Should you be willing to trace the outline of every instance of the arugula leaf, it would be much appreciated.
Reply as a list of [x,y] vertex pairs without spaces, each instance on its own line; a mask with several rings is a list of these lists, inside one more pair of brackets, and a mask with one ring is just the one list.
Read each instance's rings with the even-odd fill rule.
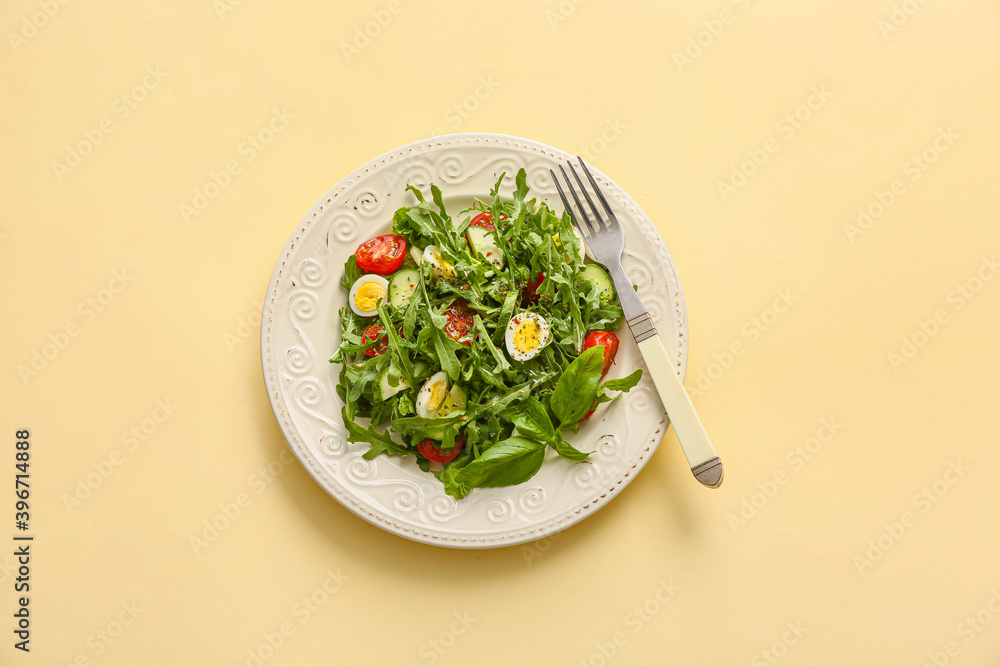
[[504,394],[478,406],[475,410],[468,410],[467,413],[470,419],[475,419],[485,414],[497,414],[503,410],[512,403],[522,399],[529,395],[534,386],[542,383],[555,374],[552,372],[541,374],[536,380],[530,380],[522,384],[516,386]]
[[341,409],[344,425],[348,431],[348,441],[356,443],[370,442],[372,447],[364,454],[364,458],[371,459],[383,452],[400,456],[406,456],[412,452],[394,441],[389,433],[381,433],[373,427],[364,427],[358,424],[354,419],[349,417],[346,407]]
[[566,367],[560,377],[550,398],[550,407],[563,426],[575,425],[583,418],[597,396],[598,388],[603,362],[603,347],[597,346],[585,351]]
[[397,432],[412,436],[411,440],[417,441],[429,438],[436,440],[444,440],[449,430],[454,434],[463,420],[465,411],[457,411],[445,417],[431,418],[424,418],[416,416],[399,418],[392,421],[392,428]]
[[341,284],[345,289],[350,290],[356,281],[364,274],[358,265],[356,255],[352,254],[345,265],[344,274],[341,279]]
[[405,376],[410,387],[416,387],[416,382],[414,369],[408,353],[393,324],[387,306],[383,305],[378,307],[378,313],[389,348],[392,352],[394,357],[398,359],[401,372]]
[[494,341],[499,345],[498,335],[501,340],[513,314],[513,310],[520,296],[517,290],[510,290],[505,296],[498,321],[498,325],[494,337]]
[[433,184],[432,183],[431,188],[432,197],[440,212],[440,216],[446,221],[450,221],[450,216],[447,214],[441,190],[437,185]]
[[444,370],[452,381],[458,380],[461,370],[461,366],[456,355],[456,350],[466,347],[455,341],[442,330],[443,329],[435,328],[431,330],[431,337],[435,352],[439,362],[440,367]]
[[403,325],[403,336],[407,339],[411,339],[416,323],[420,307],[423,301],[424,293],[424,289],[417,289],[412,295],[404,314]]
[[406,189],[414,194],[420,204],[425,204],[425,199],[422,193],[419,189],[412,185],[407,185]]
[[344,367],[344,379],[348,387],[348,400],[355,401],[362,395],[368,384],[377,379],[382,371],[385,367],[385,363],[378,357],[373,358],[368,358],[364,361],[358,364]]
[[496,366],[493,368],[494,373],[498,373],[511,367],[509,363],[499,350],[492,342],[489,334],[479,314],[474,315],[474,330],[479,333],[479,337],[475,342],[486,348],[496,362]]

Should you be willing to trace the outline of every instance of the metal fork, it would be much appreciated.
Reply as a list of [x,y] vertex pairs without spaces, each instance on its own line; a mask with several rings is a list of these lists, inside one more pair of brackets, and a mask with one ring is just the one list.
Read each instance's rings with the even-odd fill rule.
[[573,209],[555,173],[550,168],[550,173],[566,209],[597,261],[607,269],[614,284],[629,327],[642,355],[682,447],[692,472],[698,481],[711,488],[718,488],[723,480],[724,468],[676,372],[644,305],[628,279],[621,265],[621,256],[624,249],[624,232],[602,191],[581,158],[577,157],[585,174],[602,205],[606,216],[602,215],[573,165],[569,162],[569,167],[593,215],[591,219],[565,169],[560,165],[560,169],[578,210]]

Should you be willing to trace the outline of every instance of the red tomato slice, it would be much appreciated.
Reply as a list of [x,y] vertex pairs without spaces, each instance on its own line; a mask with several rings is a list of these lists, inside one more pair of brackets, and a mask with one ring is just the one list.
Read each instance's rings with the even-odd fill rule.
[[403,237],[395,235],[382,235],[370,239],[359,245],[355,253],[359,267],[366,272],[385,275],[396,271],[402,263],[406,255],[406,242]]
[[545,278],[544,274],[539,273],[537,277],[527,283],[522,293],[522,301],[526,304],[532,304],[538,301],[537,291]]
[[450,450],[446,452],[439,449],[433,440],[429,439],[425,439],[418,444],[418,449],[419,453],[429,460],[434,462],[445,463],[451,461],[457,457],[465,445],[466,437],[464,432],[457,437],[455,446]]
[[374,357],[382,354],[387,350],[388,346],[387,338],[383,333],[383,327],[379,324],[371,324],[363,331],[362,338],[362,344],[366,344],[372,341],[380,340],[380,342],[364,351],[367,356]]
[[489,231],[495,231],[495,226],[492,221],[492,215],[488,212],[482,212],[472,219],[469,225],[471,227],[476,226],[481,227]]
[[467,303],[461,300],[455,300],[445,313],[448,319],[445,328],[445,332],[453,339],[465,345],[471,346],[471,341],[465,341],[461,340],[470,334],[474,325],[474,312],[469,307]]
[[619,339],[615,334],[610,332],[599,331],[590,333],[586,336],[584,341],[583,350],[599,345],[604,347],[604,359],[602,371],[602,377],[607,374],[610,369],[619,347]]

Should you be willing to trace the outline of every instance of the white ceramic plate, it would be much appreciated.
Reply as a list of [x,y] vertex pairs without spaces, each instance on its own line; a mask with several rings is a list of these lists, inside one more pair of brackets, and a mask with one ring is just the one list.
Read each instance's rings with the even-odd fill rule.
[[[538,475],[522,485],[493,489],[475,489],[460,502],[445,494],[437,479],[419,469],[414,458],[378,457],[371,461],[361,458],[369,445],[348,443],[341,419],[341,403],[335,392],[339,368],[327,361],[340,342],[338,311],[348,297],[339,284],[344,264],[360,242],[388,230],[395,209],[416,201],[404,188],[410,183],[425,191],[432,182],[440,187],[453,215],[477,198],[486,199],[501,172],[507,173],[505,196],[510,195],[516,170],[525,168],[531,197],[542,199],[559,213],[564,209],[547,170],[571,159],[568,153],[533,141],[505,135],[470,133],[437,137],[401,147],[363,165],[330,189],[294,230],[275,267],[265,299],[261,331],[262,363],[266,388],[278,423],[293,451],[318,484],[349,510],[387,531],[424,543],[461,548],[489,548],[523,543],[557,532],[592,514],[620,492],[644,466],[664,435],[668,419],[648,376],[626,396],[602,407],[570,441],[579,449],[594,452],[587,463],[572,464],[550,452]],[[674,265],[658,232],[634,200],[610,179],[591,167],[625,229],[626,243],[622,264],[641,295],[682,379],[687,361],[686,309]],[[622,343],[609,377],[622,377],[644,363],[624,322],[618,333]]]

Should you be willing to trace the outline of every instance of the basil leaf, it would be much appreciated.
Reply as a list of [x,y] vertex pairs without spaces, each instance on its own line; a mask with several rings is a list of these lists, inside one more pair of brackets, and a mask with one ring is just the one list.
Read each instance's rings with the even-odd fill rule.
[[558,433],[556,438],[547,443],[562,457],[574,461],[583,461],[589,458],[590,453],[580,451],[574,447],[568,442],[561,437]]
[[578,450],[562,438],[561,434],[555,429],[548,415],[548,411],[540,401],[534,398],[529,398],[525,403],[525,410],[521,413],[514,415],[511,419],[520,434],[543,442],[551,446],[561,457],[575,461],[587,460],[589,454]]
[[551,440],[553,433],[545,429],[526,414],[522,413],[512,415],[510,419],[520,435],[544,442],[548,442]]
[[456,479],[458,473],[465,468],[450,467],[433,473],[442,482],[446,493],[459,500],[469,493],[470,488],[464,483]]
[[608,380],[601,386],[609,390],[626,392],[638,384],[642,376],[643,370],[640,368],[624,378]]
[[522,483],[534,476],[541,467],[545,454],[545,444],[523,437],[513,437],[495,444],[479,457],[454,474],[453,483],[460,488],[493,487],[514,485]]
[[589,410],[598,392],[598,388],[603,362],[603,347],[595,346],[585,351],[566,367],[560,377],[550,398],[550,406],[554,414],[561,424],[566,426],[575,425]]

